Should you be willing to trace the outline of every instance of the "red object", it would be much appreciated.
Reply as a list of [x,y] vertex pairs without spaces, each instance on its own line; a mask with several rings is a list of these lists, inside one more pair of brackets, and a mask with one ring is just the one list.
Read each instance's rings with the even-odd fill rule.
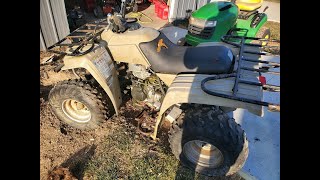
[[166,20],[168,17],[168,6],[166,4],[162,3],[159,5],[157,16],[162,19]]
[[159,10],[159,5],[162,3],[157,0],[154,0],[153,2],[155,6],[155,13],[158,14]]
[[110,5],[105,5],[104,7],[103,5],[103,10],[104,14],[107,14],[112,12],[112,6]]
[[86,8],[88,12],[92,12],[95,7],[96,3],[95,4],[95,0],[85,0],[85,2]]
[[264,85],[266,84],[266,78],[263,76],[259,76],[259,80],[263,86]]
[[163,10],[163,14],[162,19],[166,20],[167,18],[168,20],[168,14],[169,8],[166,4],[165,7]]
[[157,16],[160,18],[162,16],[163,10],[161,9],[162,7],[162,3],[159,3],[158,5],[157,12]]

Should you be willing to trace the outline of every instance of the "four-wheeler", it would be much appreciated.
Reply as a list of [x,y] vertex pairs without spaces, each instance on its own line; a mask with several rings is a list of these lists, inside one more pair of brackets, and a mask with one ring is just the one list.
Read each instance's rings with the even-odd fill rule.
[[[269,55],[260,51],[261,44],[244,43],[246,39],[261,40],[257,38],[227,35],[222,37],[222,42],[210,43],[203,43],[199,46],[180,46],[173,43],[161,32],[152,28],[141,27],[136,21],[123,18],[123,14],[108,14],[106,19],[88,24],[78,29],[54,45],[48,48],[48,51],[56,54],[54,61],[61,64],[55,68],[56,73],[62,70],[73,70],[76,76],[74,79],[59,82],[51,89],[48,99],[54,113],[59,119],[71,126],[83,130],[96,128],[102,123],[113,116],[119,115],[119,108],[122,104],[122,98],[126,89],[122,89],[120,85],[125,80],[130,81],[129,88],[133,102],[142,103],[158,112],[149,136],[157,140],[157,133],[160,126],[168,119],[171,124],[168,140],[173,153],[182,164],[202,174],[210,176],[230,175],[235,173],[242,168],[248,156],[248,142],[244,130],[227,113],[239,108],[243,108],[258,116],[263,116],[263,106],[267,106],[270,111],[280,111],[280,104],[262,101],[263,90],[280,91],[280,87],[267,84],[262,80],[261,72],[268,73],[276,73],[267,69],[280,67],[279,63],[258,59],[262,56]],[[235,43],[233,39],[238,39],[240,43]]]
[[[256,37],[257,35],[262,38],[269,39],[270,37],[270,30],[263,26],[267,20],[267,16],[264,12],[267,8],[265,8],[263,12],[259,12],[258,11],[262,4],[263,0],[236,0],[238,1],[232,0],[232,2],[224,1],[220,1],[208,3],[192,13],[191,17],[189,18],[188,33],[185,38],[181,39],[179,43],[195,46],[200,43],[207,42],[216,42],[221,41],[221,36],[226,35],[234,35],[252,37]],[[250,42],[249,38],[246,42]]]

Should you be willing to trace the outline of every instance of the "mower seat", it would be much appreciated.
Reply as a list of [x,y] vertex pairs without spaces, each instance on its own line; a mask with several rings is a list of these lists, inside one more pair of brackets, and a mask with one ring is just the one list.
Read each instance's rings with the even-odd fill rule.
[[241,11],[254,11],[258,9],[262,6],[263,0],[236,0],[236,4],[240,10]]
[[[149,42],[145,42],[138,44],[142,51],[149,61],[152,70],[158,73],[175,74],[183,73],[202,74],[217,74],[228,73],[233,70],[234,57],[231,50],[225,46],[206,46],[200,47],[184,46],[180,46],[173,43],[162,33],[160,31],[160,35],[155,39]],[[157,52],[159,41],[160,39],[168,48],[162,47],[160,51],[161,52]]]

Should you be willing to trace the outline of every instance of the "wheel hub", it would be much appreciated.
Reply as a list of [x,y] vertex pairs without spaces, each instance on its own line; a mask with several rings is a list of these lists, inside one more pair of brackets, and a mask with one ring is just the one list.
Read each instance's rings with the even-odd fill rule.
[[[265,42],[264,40],[261,45],[264,46],[268,45],[267,44],[266,40]],[[263,38],[266,39],[270,39],[269,35],[267,35]]]
[[66,99],[68,100],[64,100],[62,104],[62,109],[65,115],[69,117],[72,120],[79,123],[85,123],[91,120],[91,113],[87,107],[82,103],[78,101],[71,99]]
[[222,164],[224,159],[222,154],[220,150],[218,148],[211,144],[203,141],[198,140],[194,140],[186,143],[183,147],[183,152],[184,154],[192,163],[207,167],[213,168],[217,168],[218,167]]

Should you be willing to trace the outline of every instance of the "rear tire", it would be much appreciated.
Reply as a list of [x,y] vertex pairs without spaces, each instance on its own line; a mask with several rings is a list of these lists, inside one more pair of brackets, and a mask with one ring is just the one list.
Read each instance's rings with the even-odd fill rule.
[[110,112],[106,106],[111,101],[107,98],[102,99],[103,92],[101,92],[100,88],[94,86],[85,81],[77,80],[70,80],[66,81],[63,81],[58,84],[50,91],[49,96],[49,102],[55,115],[61,120],[71,126],[82,130],[95,129],[103,122],[108,118]]
[[226,176],[234,174],[242,168],[248,156],[248,142],[246,138],[245,133],[240,126],[234,120],[224,113],[218,108],[214,106],[208,106],[204,105],[197,108],[188,109],[173,123],[169,133],[169,141],[172,152],[181,163],[187,167],[201,174],[208,176]]
[[[258,37],[263,39],[267,39],[269,40],[271,36],[271,32],[269,28],[264,27],[260,27],[262,28],[258,31],[257,36]],[[268,45],[268,42],[261,42],[260,40],[260,44],[264,46]]]

